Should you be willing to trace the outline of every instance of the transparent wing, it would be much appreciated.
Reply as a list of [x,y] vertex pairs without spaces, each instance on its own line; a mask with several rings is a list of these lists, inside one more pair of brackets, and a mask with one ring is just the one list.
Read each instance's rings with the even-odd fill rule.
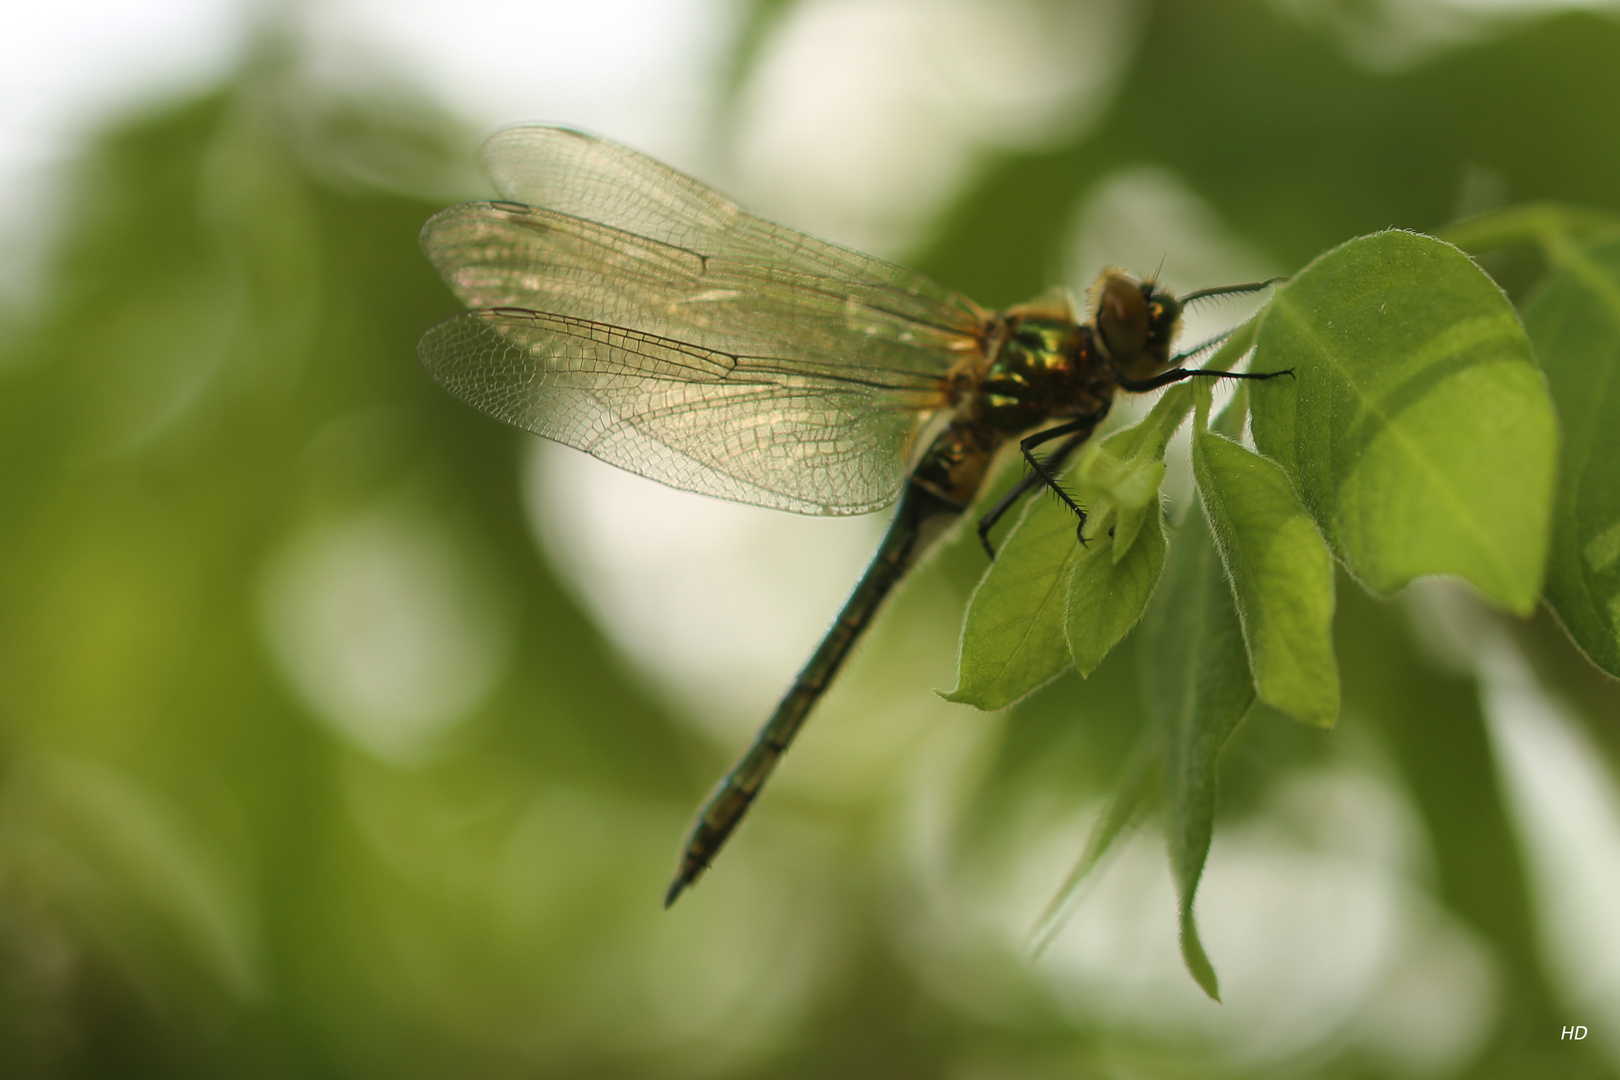
[[768,506],[814,513],[856,513],[883,505],[897,490],[920,414],[943,406],[951,371],[980,353],[986,317],[972,302],[909,270],[799,234],[749,215],[702,185],[629,150],[563,129],[521,127],[493,137],[484,154],[503,194],[545,206],[479,202],[451,208],[432,218],[422,232],[424,250],[473,313],[432,329],[420,345],[423,363],[445,387],[483,411],[673,486]]
[[473,308],[519,307],[607,323],[717,349],[859,370],[883,369],[938,377],[963,355],[978,349],[985,315],[963,298],[957,308],[940,305],[895,287],[803,272],[786,260],[750,262],[724,255],[700,253],[552,210],[506,203],[474,203],[451,207],[428,221],[422,233],[423,249],[464,303]]
[[800,513],[861,513],[888,503],[899,486],[918,412],[943,404],[939,388],[928,380],[890,383],[852,378],[844,371],[722,352],[667,338],[559,314],[500,308],[471,312],[435,326],[422,339],[418,354],[429,373],[449,391],[498,419],[583,450],[613,464],[682,489]]
[[497,132],[481,148],[486,168],[505,199],[592,221],[700,255],[775,266],[805,274],[884,288],[915,299],[913,315],[931,322],[941,309],[969,317],[983,316],[972,302],[913,270],[809,236],[752,215],[702,183],[626,147],[565,128],[526,125]]

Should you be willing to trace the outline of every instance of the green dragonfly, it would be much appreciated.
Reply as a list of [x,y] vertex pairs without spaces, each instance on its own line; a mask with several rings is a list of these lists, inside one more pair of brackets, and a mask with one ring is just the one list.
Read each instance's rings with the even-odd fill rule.
[[497,132],[483,147],[483,160],[504,200],[453,205],[428,220],[420,237],[425,252],[469,311],[429,329],[417,349],[424,368],[446,390],[490,416],[679,489],[805,514],[859,514],[899,501],[889,529],[841,612],[755,739],[705,803],[683,850],[666,907],[708,868],[893,587],[931,542],[975,503],[997,450],[1015,440],[1029,471],[978,523],[979,538],[992,559],[991,528],[1022,495],[1047,487],[1074,513],[1081,544],[1086,513],[1057,480],[1058,468],[1103,422],[1118,391],[1146,392],[1195,375],[1265,378],[1184,368],[1172,349],[1183,306],[1194,299],[1260,290],[1268,282],[1205,290],[1177,298],[1154,283],[1111,270],[1098,278],[1083,322],[1061,296],[994,312],[912,270],[764,221],[695,180],[627,148],[568,129],[530,126]]

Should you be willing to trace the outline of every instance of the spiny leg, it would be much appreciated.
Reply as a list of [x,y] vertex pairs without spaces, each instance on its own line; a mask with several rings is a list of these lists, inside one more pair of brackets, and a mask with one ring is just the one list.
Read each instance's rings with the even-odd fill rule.
[[[1021,498],[1036,487],[1047,486],[1063,500],[1079,519],[1077,538],[1084,545],[1083,528],[1087,514],[1057,482],[1050,470],[1059,468],[1072,452],[1085,443],[1107,410],[1100,411],[1038,433],[1022,441],[1019,447],[1032,469],[980,519],[977,530],[981,543],[992,562],[997,556],[989,537],[990,531]],[[1247,379],[1264,381],[1284,374],[1294,377],[1293,369],[1267,373],[1231,373],[1177,367],[1149,380],[1119,380],[1118,385],[1130,392],[1146,392],[1193,377]],[[1260,290],[1282,278],[1269,281],[1200,292],[1189,299]],[[1042,462],[1030,453],[1036,446],[1064,434],[1072,435]],[[1179,363],[1206,351],[1231,336],[1229,331],[1173,358],[1172,363]]]
[[1289,279],[1280,276],[1257,282],[1203,289],[1192,292],[1177,298],[1182,306],[1205,299],[1258,292]]
[[1148,379],[1140,380],[1120,379],[1117,385],[1130,392],[1139,393],[1158,389],[1194,377],[1264,381],[1284,375],[1294,377],[1294,369],[1258,373],[1213,371],[1201,369],[1189,369],[1177,367]]
[[1185,366],[1186,362],[1212,351],[1232,337],[1238,328],[1234,327],[1205,340],[1192,348],[1184,351],[1171,358],[1169,362],[1171,366],[1179,368]]
[[[1258,292],[1285,281],[1286,277],[1274,277],[1263,281],[1198,290],[1177,299],[1183,307],[1201,300]],[[1226,342],[1240,328],[1234,326],[1171,358],[1170,365],[1180,368],[1189,360],[1197,357]]]
[[1033,452],[1036,447],[1055,438],[1078,433],[1088,437],[1107,410],[1100,410],[1096,413],[1079,417],[1050,429],[1033,434],[1020,441],[1020,450],[1038,481],[1045,484],[1077,517],[1077,539],[1082,545],[1086,544],[1083,532],[1086,516],[1085,512],[1067,491],[1062,487],[1043,461],[1035,456]]
[[[992,562],[997,556],[989,538],[990,531],[1006,513],[1027,493],[1046,482],[1042,476],[1033,472],[1026,472],[1014,487],[1005,494],[979,521],[977,529],[981,543]],[[1075,433],[1046,458],[1047,468],[1060,468],[1068,457],[1091,436],[1091,428]]]

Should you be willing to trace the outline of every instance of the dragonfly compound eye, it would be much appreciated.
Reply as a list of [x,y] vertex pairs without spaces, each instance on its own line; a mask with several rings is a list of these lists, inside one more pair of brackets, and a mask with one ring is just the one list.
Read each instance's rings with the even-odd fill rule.
[[1109,274],[1098,289],[1095,322],[1096,329],[1109,356],[1118,364],[1128,365],[1139,356],[1147,345],[1151,327],[1149,305],[1139,285],[1123,274]]
[[1167,360],[1169,347],[1179,328],[1182,309],[1180,302],[1168,293],[1155,291],[1149,299],[1149,338],[1146,348],[1160,361]]

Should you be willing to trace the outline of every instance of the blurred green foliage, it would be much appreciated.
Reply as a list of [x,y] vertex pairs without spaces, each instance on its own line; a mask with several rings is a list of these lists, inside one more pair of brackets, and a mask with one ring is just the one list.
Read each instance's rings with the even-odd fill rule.
[[1620,529],[1620,494],[1614,481],[1620,462],[1616,408],[1606,388],[1617,343],[1616,300],[1620,298],[1620,246],[1611,240],[1571,261],[1536,296],[1525,316],[1549,377],[1561,416],[1565,418],[1563,467],[1547,592],[1547,599],[1583,650],[1609,673],[1620,673]]
[[[1188,1076],[1256,1074],[1198,1041],[1069,1005],[1040,962],[985,942],[983,926],[957,908],[1010,875],[1022,830],[1080,819],[1125,773],[1148,714],[1137,672],[1176,662],[1130,634],[1087,681],[1071,673],[1000,717],[964,717],[974,752],[934,865],[908,854],[905,808],[874,800],[831,809],[785,793],[767,800],[704,888],[667,917],[656,905],[688,813],[726,759],[644,690],[537,553],[520,497],[521,438],[460,406],[425,379],[412,358],[419,333],[456,306],[416,248],[417,229],[441,204],[379,181],[406,172],[425,187],[461,169],[472,141],[411,110],[320,100],[280,69],[251,66],[214,94],[120,122],[85,151],[40,306],[0,339],[0,1066],[4,1076]],[[1513,200],[1551,199],[1620,211],[1620,22],[1587,13],[1529,22],[1390,74],[1351,62],[1333,30],[1257,0],[1163,0],[1148,7],[1135,58],[1104,119],[1062,146],[990,160],[917,263],[987,305],[1024,300],[1061,275],[1062,223],[1099,178],[1143,162],[1171,168],[1243,238],[1291,267],[1348,238],[1394,225],[1432,231],[1473,210],[1470,177],[1486,175]],[[1558,1041],[1569,1015],[1541,952],[1523,857],[1487,741],[1478,682],[1424,646],[1407,612],[1340,579],[1335,633],[1345,697],[1339,729],[1323,735],[1262,708],[1241,725],[1223,758],[1216,833],[1271,816],[1279,778],[1354,759],[1379,762],[1413,806],[1433,861],[1425,888],[1487,950],[1501,989],[1487,1032],[1450,1071],[1476,1077],[1598,1077],[1613,1072],[1595,1044]],[[429,565],[447,549],[514,658],[437,756],[413,763],[336,729],[289,682],[265,594],[290,554],[360,523],[378,534],[438,537],[402,563]],[[927,685],[882,686],[889,663],[946,601],[963,604],[983,561],[969,536],[944,549],[894,604],[845,688],[865,708],[927,694]],[[1617,763],[1616,696],[1544,615],[1510,630],[1543,679]],[[1382,1077],[1417,1073],[1335,1031],[1258,1069],[1268,1076]],[[1485,263],[1516,297],[1540,280],[1541,264],[1503,255]],[[748,45],[767,32],[780,5],[763,3]],[[1032,924],[1061,869],[1018,917]]]

